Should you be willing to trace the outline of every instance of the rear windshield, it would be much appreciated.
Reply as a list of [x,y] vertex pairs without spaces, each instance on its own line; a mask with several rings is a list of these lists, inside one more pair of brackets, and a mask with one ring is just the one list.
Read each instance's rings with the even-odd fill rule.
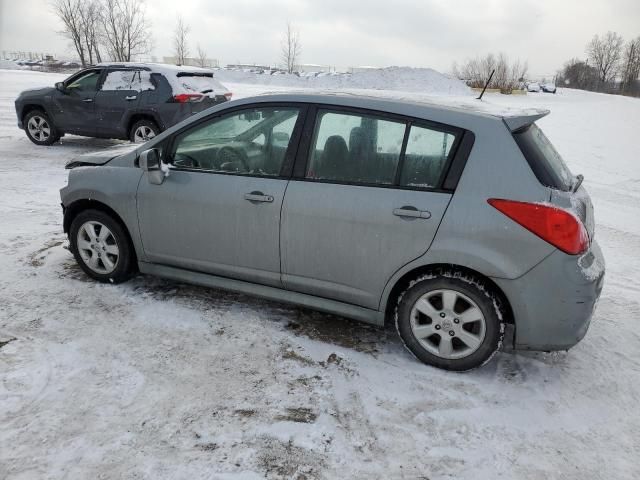
[[212,73],[188,72],[179,72],[177,75],[177,81],[181,89],[186,93],[210,93],[223,94],[226,90],[221,84],[214,79]]
[[535,123],[525,129],[518,131],[513,134],[517,143],[539,181],[544,185],[552,188],[567,191],[571,189],[573,182],[573,176],[560,155],[542,131]]

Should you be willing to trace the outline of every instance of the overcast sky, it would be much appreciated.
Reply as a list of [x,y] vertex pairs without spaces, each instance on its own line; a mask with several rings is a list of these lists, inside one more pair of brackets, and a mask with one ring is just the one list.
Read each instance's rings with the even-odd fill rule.
[[[181,14],[191,29],[189,40],[193,53],[198,42],[212,58],[217,58],[222,63],[274,63],[279,61],[282,32],[288,19],[299,29],[303,47],[301,62],[331,65],[341,67],[364,65],[382,66],[395,65],[430,67],[446,72],[450,71],[452,63],[489,52],[503,51],[513,58],[528,60],[530,74],[552,74],[570,57],[584,57],[584,47],[594,34],[614,30],[628,39],[640,35],[640,0],[393,0],[147,0],[146,5],[154,40],[153,55],[159,58],[171,54],[173,32],[177,15]],[[62,27],[51,12],[48,0],[0,0],[0,50],[47,51],[61,57],[70,57],[73,53],[69,42],[57,34]]]

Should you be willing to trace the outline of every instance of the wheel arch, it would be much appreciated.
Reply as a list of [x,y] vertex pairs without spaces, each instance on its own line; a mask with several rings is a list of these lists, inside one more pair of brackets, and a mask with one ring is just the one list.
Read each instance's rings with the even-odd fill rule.
[[127,236],[130,248],[133,255],[133,265],[137,265],[137,252],[129,229],[118,213],[106,204],[96,200],[90,199],[80,199],[71,203],[69,206],[65,207],[63,221],[63,229],[64,233],[69,234],[70,232],[71,225],[78,214],[85,210],[92,209],[101,211],[111,216],[114,220],[120,224]]
[[35,110],[41,110],[51,118],[50,114],[44,105],[36,103],[27,103],[22,107],[20,116],[20,120],[23,122],[28,113]]
[[392,319],[398,298],[409,286],[412,281],[424,275],[435,275],[447,273],[455,275],[458,274],[471,276],[478,280],[485,288],[489,290],[495,295],[505,323],[515,325],[513,310],[507,296],[497,284],[487,276],[471,268],[459,265],[448,263],[436,263],[417,267],[403,274],[395,283],[386,298],[383,298],[383,303],[380,308],[384,313],[385,324]]
[[129,137],[131,134],[131,129],[135,123],[141,120],[149,120],[156,124],[161,133],[163,131],[163,127],[159,119],[154,113],[150,112],[136,112],[131,115],[128,119],[126,125],[126,135]]

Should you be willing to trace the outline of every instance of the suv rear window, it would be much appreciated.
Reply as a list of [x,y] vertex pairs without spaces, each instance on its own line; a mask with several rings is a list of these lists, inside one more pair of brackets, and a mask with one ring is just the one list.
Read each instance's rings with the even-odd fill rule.
[[221,93],[227,90],[222,85],[214,79],[212,73],[188,72],[180,72],[176,74],[177,81],[182,90],[187,93],[213,93],[211,92]]
[[536,124],[532,124],[524,129],[514,132],[513,136],[522,152],[537,178],[544,185],[556,189],[567,191],[571,189],[573,181],[573,176],[560,155],[542,131]]

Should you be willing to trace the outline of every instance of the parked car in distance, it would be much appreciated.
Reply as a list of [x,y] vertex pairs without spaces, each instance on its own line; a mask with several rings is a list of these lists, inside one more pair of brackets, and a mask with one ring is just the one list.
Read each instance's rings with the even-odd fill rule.
[[118,63],[105,63],[82,70],[52,87],[23,91],[16,100],[15,105],[19,128],[24,129],[29,139],[37,145],[51,145],[65,134],[105,138],[128,139],[136,143],[144,142],[184,119],[213,105],[229,100],[232,94],[214,78],[211,70],[201,68],[158,64]]
[[526,84],[527,93],[528,92],[540,92],[541,90],[540,84],[537,82],[530,82]]
[[201,112],[129,151],[103,151],[71,161],[68,184],[60,191],[64,215],[63,225],[78,264],[89,276],[101,282],[118,283],[139,272],[212,287],[228,289],[300,305],[380,325],[392,321],[407,348],[422,362],[446,369],[466,370],[486,363],[504,342],[525,350],[567,350],[584,337],[603,284],[604,260],[594,236],[593,207],[579,177],[574,177],[535,122],[548,111],[483,111],[483,103],[460,107],[346,95],[281,94],[242,99]]
[[542,83],[540,86],[542,92],[551,93],[556,93],[556,88],[557,90],[555,83],[551,82],[546,82],[548,83]]

